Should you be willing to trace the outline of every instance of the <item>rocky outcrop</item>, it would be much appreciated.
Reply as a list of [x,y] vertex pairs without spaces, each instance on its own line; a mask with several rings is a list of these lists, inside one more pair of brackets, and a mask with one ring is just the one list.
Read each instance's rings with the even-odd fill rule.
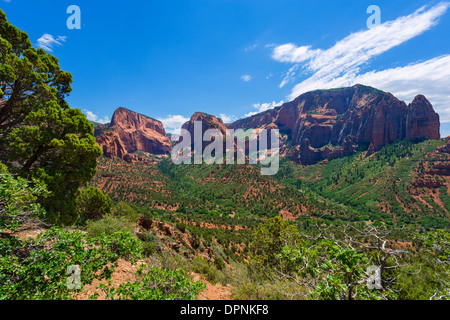
[[432,168],[428,174],[450,177],[450,139],[447,139],[447,141],[446,145],[436,149],[434,153],[434,159],[437,160],[433,162]]
[[[212,115],[200,112],[196,112],[192,116],[189,121],[185,123],[181,128],[185,130],[190,133],[191,143],[191,150],[195,155],[196,151],[196,147],[195,142],[198,138],[198,141],[202,141],[201,152],[203,153],[206,148],[215,141],[212,137],[210,141],[205,141],[205,134],[208,130],[213,129],[217,130],[221,133],[222,137],[222,141],[221,142],[223,154],[227,154],[227,139],[232,140],[233,142],[232,146],[235,157],[237,156],[237,142],[236,138],[230,138],[230,132],[226,129],[228,129],[223,120]],[[183,141],[183,137],[181,135],[175,145]],[[201,124],[196,131],[196,122],[200,122]]]
[[440,137],[439,131],[440,129],[439,115],[435,113],[431,104],[423,95],[417,95],[408,108],[406,123],[406,132],[407,138],[412,139],[439,139]]
[[321,90],[305,93],[294,100],[274,109],[240,120],[228,125],[231,129],[246,128],[260,128],[272,123],[293,142],[290,157],[305,165],[354,153],[359,147],[370,148],[370,152],[373,153],[394,140],[407,138],[412,140],[425,139],[440,139],[439,117],[428,100],[422,95],[417,96],[413,102],[409,105],[390,94],[371,87],[356,85],[352,87],[329,90]]
[[441,153],[450,154],[450,138],[447,138],[446,145],[443,146],[437,149],[437,151]]
[[[425,188],[434,195],[437,192],[431,190],[446,186],[450,191],[450,138],[446,138],[446,145],[437,148],[429,153],[424,154],[411,176],[413,177],[411,184],[414,188]],[[423,194],[423,190],[415,190],[413,192],[418,198]]]
[[351,155],[355,153],[358,147],[356,142],[356,138],[352,136],[347,136],[344,140],[342,146],[326,146],[322,148],[315,148],[311,147],[311,143],[308,138],[305,138],[300,145],[293,149],[291,151],[289,154],[291,159],[304,165],[311,165],[326,159],[329,160]]
[[130,162],[138,161],[139,157],[131,154],[137,151],[141,151],[156,155],[165,155],[170,154],[172,147],[170,139],[167,136],[163,124],[159,121],[121,107],[116,110],[113,116],[111,123],[108,125],[97,126],[94,133],[97,143],[102,148],[104,156],[111,157],[118,157]]
[[226,142],[227,127],[221,119],[216,117],[215,116],[200,112],[196,112],[190,119],[190,121],[186,122],[182,127],[182,129],[187,130],[191,136],[192,150],[194,150],[194,140],[197,139],[195,129],[195,122],[201,122],[201,132],[198,132],[202,135],[199,139],[204,142],[202,144],[202,150],[212,143],[211,141],[203,141],[203,137],[205,132],[210,129],[215,129],[219,131],[223,135],[224,143]]

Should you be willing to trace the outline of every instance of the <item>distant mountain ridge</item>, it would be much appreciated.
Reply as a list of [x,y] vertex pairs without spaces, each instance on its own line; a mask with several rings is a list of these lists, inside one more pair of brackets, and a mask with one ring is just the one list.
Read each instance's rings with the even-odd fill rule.
[[[223,134],[226,129],[279,129],[284,137],[280,141],[284,150],[281,154],[286,155],[292,160],[305,165],[313,164],[326,159],[330,160],[353,154],[360,148],[369,149],[369,154],[396,140],[403,139],[417,140],[440,139],[440,127],[439,116],[434,110],[430,102],[422,95],[418,95],[409,105],[390,94],[374,88],[358,84],[352,87],[327,90],[317,90],[303,94],[294,100],[281,106],[225,125],[222,120],[206,113],[196,112],[182,127],[192,133],[194,122],[200,120],[204,121],[202,132],[212,128],[219,129]],[[170,154],[172,146],[162,123],[159,121],[124,108],[118,108],[114,114],[111,124],[96,127],[95,132],[98,144],[102,147],[105,156],[110,157],[114,156],[132,161],[132,153],[142,151],[154,154]]]

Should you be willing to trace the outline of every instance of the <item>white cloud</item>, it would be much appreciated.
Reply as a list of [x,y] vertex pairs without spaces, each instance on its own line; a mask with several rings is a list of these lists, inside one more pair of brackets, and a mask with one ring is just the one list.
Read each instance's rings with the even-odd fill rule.
[[279,87],[282,88],[287,84],[293,80],[296,74],[297,70],[300,67],[298,66],[300,65],[296,64],[288,70],[285,74],[283,81],[280,83]]
[[393,94],[409,103],[418,94],[424,94],[432,103],[444,122],[450,121],[449,91],[450,81],[450,56],[448,55],[422,62],[417,62],[407,66],[379,71],[372,71],[361,74],[361,67],[367,66],[371,59],[425,32],[437,24],[450,6],[450,2],[442,2],[429,8],[423,7],[411,14],[383,24],[374,28],[352,34],[339,41],[332,47],[326,50],[319,49],[314,50],[309,46],[298,47],[291,43],[275,47],[272,53],[272,58],[280,62],[286,62],[294,64],[286,73],[279,87],[282,87],[295,78],[300,67],[303,73],[310,74],[309,78],[295,85],[288,99],[294,99],[301,94],[312,90],[334,88],[353,85],[357,83],[373,86]]
[[43,34],[37,41],[37,46],[49,52],[53,52],[53,47],[56,45],[61,45],[63,44],[61,43],[66,41],[67,37],[63,36],[58,36],[56,39],[53,35],[49,34]]
[[304,46],[298,47],[291,43],[275,46],[272,55],[272,59],[282,62],[296,62],[296,63],[305,61],[319,54],[322,50],[310,50],[311,46]]
[[168,117],[164,118],[159,118],[158,120],[162,122],[166,131],[167,132],[173,134],[178,134],[178,136],[181,132],[181,128],[183,124],[190,120],[189,118],[184,117],[180,115],[169,115]]
[[247,82],[251,81],[252,80],[252,76],[248,75],[242,75],[241,78],[242,81]]
[[91,111],[87,110],[85,110],[85,112],[87,119],[93,122],[99,123],[102,124],[110,123],[110,121],[109,117],[105,116],[103,119],[99,118],[99,116],[95,114]]
[[427,10],[423,7],[412,14],[404,17],[401,17],[393,21],[389,21],[374,28],[352,34],[343,39],[327,50],[311,50],[311,46],[306,46],[298,47],[291,43],[278,46],[273,50],[272,58],[278,61],[295,63],[306,62],[306,67],[308,71],[315,72],[317,76],[326,76],[331,78],[336,75],[348,70],[357,71],[359,67],[374,57],[383,53],[425,32],[438,23],[438,19],[445,13],[450,5],[447,1],[446,3],[441,3]]
[[253,104],[253,109],[254,107],[257,111],[246,114],[242,117],[249,117],[276,107],[281,105],[285,102],[283,101],[278,102],[273,101],[272,103],[261,103]]
[[248,52],[254,50],[257,46],[258,48],[258,44],[254,44],[249,46],[244,49],[246,51],[244,52]]
[[226,123],[231,123],[235,121],[236,119],[237,121],[237,117],[233,115],[229,116],[225,114],[221,113],[219,116],[225,124]]

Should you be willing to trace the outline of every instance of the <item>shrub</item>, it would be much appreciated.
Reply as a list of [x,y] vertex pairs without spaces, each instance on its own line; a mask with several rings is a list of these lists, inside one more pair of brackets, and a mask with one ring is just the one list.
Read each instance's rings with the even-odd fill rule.
[[186,231],[186,224],[182,223],[176,223],[176,225],[177,229],[181,231],[183,233],[187,232]]
[[[69,300],[86,285],[90,285],[95,280],[110,279],[119,258],[129,259],[133,264],[139,258],[141,250],[139,240],[125,233],[116,233],[110,236],[104,236],[93,238],[88,238],[80,232],[69,232],[54,228],[33,239],[23,241],[16,239],[0,239],[0,300]],[[81,289],[72,289],[68,285],[70,279],[67,271],[69,266],[80,266],[80,275]]]
[[234,290],[233,295],[237,300],[291,300],[297,298],[301,298],[301,292],[296,284],[292,282],[275,279],[270,282],[266,282],[260,283],[253,281],[247,280],[241,284]]
[[256,267],[269,266],[277,265],[278,261],[276,255],[280,253],[285,245],[291,245],[295,246],[298,244],[303,243],[300,234],[295,226],[291,225],[288,221],[284,220],[280,217],[275,217],[267,220],[266,224],[260,224],[253,234],[253,240],[250,245],[251,257],[251,264]]
[[93,237],[97,237],[103,235],[111,235],[117,232],[132,232],[134,228],[134,224],[130,221],[122,217],[117,218],[109,215],[102,219],[94,221],[90,220],[86,222],[87,227],[86,228],[88,236]]
[[206,287],[203,283],[190,280],[181,269],[175,271],[164,269],[160,269],[153,267],[144,271],[144,268],[140,268],[137,274],[137,282],[121,284],[118,289],[110,288],[108,295],[112,299],[129,300],[194,300],[202,290]]
[[23,222],[37,218],[42,218],[45,214],[45,212],[37,202],[37,197],[41,195],[45,197],[48,193],[45,186],[43,184],[36,182],[31,183],[21,178],[14,178],[7,170],[6,166],[0,163],[0,232],[5,228],[12,230],[17,229]]
[[162,246],[160,241],[158,237],[149,232],[145,232],[141,238],[143,242],[143,252],[144,256],[150,256],[162,250]]
[[218,270],[223,270],[225,268],[225,264],[222,259],[218,258],[217,257],[214,261],[214,264]]
[[215,283],[219,282],[219,277],[218,279],[219,274],[217,269],[215,265],[204,259],[200,257],[196,257],[192,262],[192,264],[193,272],[198,273],[205,276],[207,280],[213,283]]
[[82,190],[76,200],[77,211],[80,217],[80,222],[83,223],[88,220],[97,220],[103,218],[107,214],[111,213],[112,202],[109,196],[105,195],[102,191],[94,187],[90,187]]
[[144,212],[139,214],[139,220],[141,220],[143,226],[144,225],[152,225],[154,217],[154,215],[150,212]]
[[115,217],[122,217],[127,219],[133,222],[137,222],[139,219],[139,213],[129,205],[127,203],[123,202],[119,202],[111,208],[111,215]]

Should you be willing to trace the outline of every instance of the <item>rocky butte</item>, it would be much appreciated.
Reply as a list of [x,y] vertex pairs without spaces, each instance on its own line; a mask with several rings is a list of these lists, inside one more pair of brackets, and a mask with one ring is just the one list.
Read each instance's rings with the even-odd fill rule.
[[142,151],[156,155],[170,155],[172,148],[172,144],[165,131],[163,124],[159,121],[138,113],[134,112],[122,107],[115,111],[110,124],[97,126],[94,133],[98,145],[100,145],[106,157],[118,157],[130,162],[139,161],[139,157],[133,154],[135,151]]

